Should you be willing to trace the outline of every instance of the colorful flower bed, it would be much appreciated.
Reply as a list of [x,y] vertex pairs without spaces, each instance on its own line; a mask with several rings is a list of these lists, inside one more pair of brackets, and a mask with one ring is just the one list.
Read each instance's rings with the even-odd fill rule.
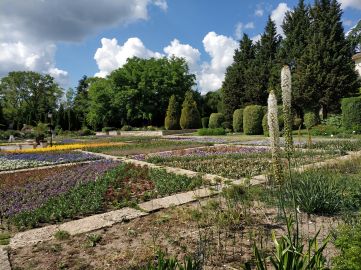
[[[214,174],[230,178],[237,179],[243,177],[248,177],[265,173],[270,169],[271,155],[267,149],[262,147],[255,147],[219,146],[183,152],[179,151],[175,151],[172,153],[162,153],[144,156],[134,156],[134,158],[161,165],[172,167],[177,167],[198,172]],[[299,166],[303,164],[318,162],[332,157],[338,154],[331,151],[298,151],[293,155],[292,166]],[[283,159],[285,163],[288,162],[284,154]]]
[[37,153],[8,153],[0,154],[0,171],[14,170],[19,169],[36,167],[76,162],[91,160],[97,160],[102,158],[92,154],[84,153],[76,151],[57,151],[59,152]]
[[217,146],[215,147],[202,147],[190,149],[182,150],[169,151],[157,153],[142,154],[131,156],[132,159],[141,160],[143,161],[151,157],[171,158],[172,157],[199,157],[216,156],[229,154],[252,153],[263,153],[269,151],[267,147],[253,147],[231,146]]
[[85,148],[84,150],[116,156],[123,156],[152,153],[164,151],[182,149],[202,146],[207,145],[211,145],[211,143],[189,142],[184,142],[180,141],[178,142],[166,140],[151,140],[149,141],[143,141],[135,143],[131,143],[123,145],[112,145],[93,148]]
[[53,145],[51,148],[50,146],[43,148],[28,149],[16,150],[5,150],[5,152],[16,153],[39,153],[57,151],[71,150],[89,148],[93,148],[111,146],[118,146],[126,144],[122,142],[113,142],[111,143],[107,142],[103,142],[101,143],[79,143],[67,144]]
[[24,229],[74,218],[93,214],[127,206],[132,206],[139,202],[181,191],[190,190],[201,185],[202,181],[200,177],[189,178],[168,173],[164,170],[154,169],[121,163],[117,161],[102,160],[87,164],[75,165],[71,167],[42,170],[3,174],[0,189],[0,221],[7,223],[11,228],[13,224],[17,229]]

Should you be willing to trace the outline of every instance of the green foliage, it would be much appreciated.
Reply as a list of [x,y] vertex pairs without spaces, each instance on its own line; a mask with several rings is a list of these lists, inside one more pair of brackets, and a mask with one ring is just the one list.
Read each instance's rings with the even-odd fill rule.
[[11,72],[0,80],[0,94],[4,117],[12,125],[14,129],[19,129],[24,124],[34,124],[47,119],[47,112],[55,110],[62,95],[62,90],[50,75],[45,75],[30,71],[18,71],[14,72]]
[[329,114],[326,119],[321,122],[329,126],[337,128],[342,128],[342,115]]
[[86,243],[88,247],[94,247],[102,240],[102,236],[98,234],[92,233],[94,234],[88,234],[86,238],[87,242]]
[[[295,231],[294,227],[294,223],[290,216],[287,219],[287,234],[283,236],[278,240],[273,232],[272,237],[275,247],[275,252],[268,258],[266,258],[262,255],[260,250],[255,246],[254,250],[256,259],[256,270],[267,270],[269,263],[276,269],[283,270],[304,270],[302,269],[324,270],[328,269],[326,266],[326,260],[322,253],[328,243],[328,237],[320,246],[317,239],[320,232],[319,230],[316,235],[309,239],[306,247],[303,243],[298,230]],[[246,264],[245,270],[252,270],[250,264]]]
[[361,97],[353,97],[351,98],[346,98],[342,99],[341,108],[342,106],[342,121],[343,127],[347,130],[351,131],[355,131],[357,133],[361,133]]
[[352,52],[361,52],[361,20],[359,20],[356,26],[353,27],[348,34],[347,37],[348,42],[350,43]]
[[178,106],[175,95],[172,95],[169,100],[169,102],[165,120],[165,128],[168,130],[176,130],[180,129],[179,122],[180,119],[179,118]]
[[238,109],[234,111],[233,116],[233,130],[236,132],[242,132],[243,130],[243,109]]
[[123,131],[131,131],[134,129],[129,125],[125,125],[123,126],[122,126],[120,130]]
[[66,240],[70,238],[70,236],[69,232],[62,230],[58,230],[54,235],[55,239],[60,240]]
[[182,109],[180,121],[180,125],[182,129],[192,129],[199,128],[201,123],[200,114],[198,110],[197,105],[193,98],[193,95],[191,91],[188,91],[185,96],[185,98],[182,105]]
[[336,233],[336,238],[334,243],[336,247],[340,253],[335,257],[332,260],[333,269],[338,270],[347,270],[351,269],[356,270],[361,270],[361,263],[360,259],[361,249],[361,223],[359,215],[355,223],[341,225],[338,229]]
[[244,109],[243,114],[243,129],[245,134],[248,135],[257,135],[262,134],[262,120],[264,113],[264,109],[262,106],[258,105],[249,105]]
[[202,98],[201,115],[204,116],[208,116],[212,113],[218,112],[222,112],[223,110],[223,106],[222,99],[221,90],[216,90],[218,91],[211,91],[201,97]]
[[361,175],[356,171],[360,169],[349,166],[349,170],[356,169],[355,175],[346,175],[325,169],[321,170],[315,170],[293,175],[293,187],[288,183],[286,183],[283,189],[284,190],[285,200],[291,202],[294,194],[296,203],[302,211],[311,214],[335,214],[341,211],[353,211],[359,208],[361,204],[361,199],[360,195],[361,186],[356,179]]
[[156,261],[152,262],[149,262],[147,266],[141,269],[146,270],[198,270],[202,269],[199,261],[194,259],[191,257],[187,256],[184,260],[183,264],[180,263],[177,259],[172,257],[168,258],[167,259],[165,253],[160,250],[159,250],[156,257]]
[[9,233],[3,232],[5,233],[0,233],[0,246],[3,245],[9,245],[11,236],[10,235]]
[[78,131],[78,135],[81,136],[89,136],[97,134],[93,131],[85,127],[83,128],[82,129]]
[[212,136],[225,135],[226,133],[225,129],[223,128],[213,128],[215,129],[209,128],[201,128],[203,129],[198,129],[197,134],[200,136]]
[[114,127],[103,127],[102,130],[102,132],[110,133],[108,132],[113,131],[117,129]]
[[360,82],[354,68],[354,64],[351,57],[352,55],[349,42],[347,42],[342,24],[342,10],[338,1],[328,1],[315,1],[315,5],[311,7],[309,14],[311,23],[307,33],[306,45],[303,54],[297,62],[297,71],[296,69],[298,87],[294,97],[298,97],[294,104],[305,110],[317,111],[322,108],[325,116],[331,112],[338,112],[341,98],[356,95]]
[[209,127],[208,123],[209,125],[209,117],[203,117],[201,120],[202,124],[202,128],[206,129],[207,128]]
[[317,114],[313,112],[309,112],[304,115],[304,124],[307,129],[310,129],[315,126],[319,123],[319,119],[317,115],[315,115]]
[[221,113],[213,113],[210,115],[209,122],[209,128],[213,129],[217,128],[221,128],[223,123],[225,119],[223,114]]

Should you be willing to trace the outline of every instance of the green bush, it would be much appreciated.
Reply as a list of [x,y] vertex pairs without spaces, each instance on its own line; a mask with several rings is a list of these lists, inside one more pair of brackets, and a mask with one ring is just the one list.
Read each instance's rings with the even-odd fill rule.
[[225,120],[225,118],[223,114],[221,113],[213,113],[210,115],[209,122],[209,128],[213,129],[217,128],[221,128],[222,126],[222,124]]
[[262,134],[263,129],[262,128],[262,119],[264,115],[264,109],[262,106],[258,105],[249,105],[244,109],[243,114],[243,129],[245,134],[250,135],[258,135]]
[[185,97],[184,101],[182,105],[182,109],[180,121],[180,125],[182,129],[192,129],[199,128],[201,123],[200,113],[199,113],[196,102],[194,101],[192,92],[188,91],[185,96]]
[[361,270],[361,263],[360,259],[361,249],[361,221],[359,216],[356,223],[352,224],[346,224],[339,227],[336,233],[335,245],[339,250],[339,255],[332,259],[333,265],[332,269],[339,270],[346,270],[350,269],[357,270]]
[[177,104],[175,95],[172,95],[169,100],[169,102],[166,114],[165,123],[165,128],[168,130],[176,130],[180,129],[179,122],[178,104]]
[[209,117],[204,117],[201,119],[202,123],[202,128],[208,128],[209,121]]
[[81,136],[88,136],[95,135],[95,132],[87,128],[83,128],[82,130],[78,131],[78,135]]
[[312,112],[307,112],[304,116],[304,124],[307,129],[309,129],[317,125],[319,122],[318,115],[317,117],[316,113]]
[[110,133],[108,132],[112,131],[117,129],[113,127],[112,127],[104,127],[102,128],[102,132]]
[[342,122],[344,129],[350,131],[354,131],[357,133],[361,133],[361,97],[353,97],[349,98],[346,98],[342,99],[341,105],[342,111]]
[[233,116],[233,130],[236,132],[242,132],[243,130],[243,109],[238,109],[234,111]]
[[211,135],[216,136],[221,135],[225,135],[226,133],[225,129],[223,128],[217,128],[213,129],[209,128],[201,128],[203,129],[198,129],[197,134],[200,136],[204,136]]
[[121,129],[121,131],[131,131],[134,129],[129,125],[124,125]]
[[262,120],[262,124],[263,132],[264,136],[269,136],[268,118],[267,113],[263,116]]
[[326,124],[325,125],[334,127],[338,128],[342,128],[342,115],[329,115],[326,119],[322,121],[322,124]]
[[325,136],[336,135],[343,132],[343,130],[342,128],[338,128],[334,126],[328,125],[317,125],[312,128],[310,132],[312,136]]

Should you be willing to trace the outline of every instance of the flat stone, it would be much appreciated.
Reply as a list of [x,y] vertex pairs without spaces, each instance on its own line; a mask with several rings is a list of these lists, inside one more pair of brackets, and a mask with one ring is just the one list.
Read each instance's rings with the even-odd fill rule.
[[15,234],[15,236],[10,239],[10,246],[13,250],[14,249],[30,245],[36,244],[43,241],[51,240],[58,229],[58,225],[51,225],[42,228],[34,229],[23,232],[22,232]]
[[126,207],[119,210],[91,216],[77,220],[67,222],[59,225],[59,230],[63,230],[68,232],[69,234],[74,235],[88,232],[100,229],[105,227],[109,227],[117,223],[122,222],[126,220],[130,220],[142,216],[147,215],[147,213],[131,208]]
[[141,209],[149,213],[160,210],[164,208],[157,200],[152,200],[150,201],[145,202],[138,204],[138,205]]
[[10,262],[9,261],[8,253],[4,248],[0,247],[0,270],[11,270]]

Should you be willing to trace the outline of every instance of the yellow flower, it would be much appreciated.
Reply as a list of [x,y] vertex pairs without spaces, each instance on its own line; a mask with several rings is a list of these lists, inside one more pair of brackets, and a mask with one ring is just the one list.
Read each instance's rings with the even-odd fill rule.
[[16,153],[38,153],[54,151],[73,150],[87,148],[99,147],[110,146],[117,146],[124,145],[127,143],[119,142],[105,142],[101,143],[83,143],[73,144],[55,145],[51,147],[49,146],[45,148],[26,149],[18,150],[5,150],[5,152]]

